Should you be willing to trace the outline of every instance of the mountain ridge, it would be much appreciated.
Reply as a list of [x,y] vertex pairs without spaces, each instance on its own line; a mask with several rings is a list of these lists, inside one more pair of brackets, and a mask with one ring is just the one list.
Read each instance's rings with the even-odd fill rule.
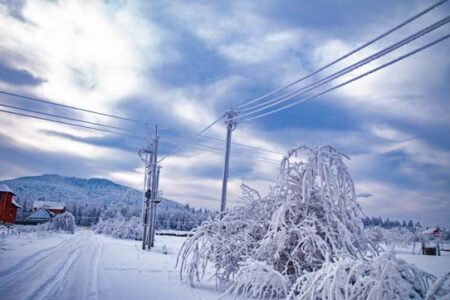
[[[0,181],[0,183],[5,183],[15,192],[19,200],[24,200],[31,201],[42,200],[71,203],[106,204],[116,203],[126,201],[130,204],[135,205],[142,203],[142,192],[130,187],[115,182],[109,179],[96,177],[92,178],[84,178],[54,174],[44,174],[35,176],[26,176]],[[160,206],[181,206],[183,205],[173,200],[165,199]]]

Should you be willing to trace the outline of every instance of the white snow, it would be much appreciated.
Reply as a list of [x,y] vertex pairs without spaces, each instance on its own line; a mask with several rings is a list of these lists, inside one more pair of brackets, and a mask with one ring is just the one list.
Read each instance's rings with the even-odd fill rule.
[[[141,241],[115,239],[94,233],[90,230],[79,229],[75,235],[55,233],[30,233],[18,235],[12,235],[0,234],[0,299],[7,299],[170,299],[217,299],[222,293],[214,289],[214,283],[200,287],[192,288],[187,284],[180,281],[178,272],[175,268],[177,253],[185,238],[170,236],[157,236],[155,248],[150,252],[141,250]],[[231,299],[230,295],[223,299]]]
[[[173,236],[156,236],[156,247],[150,252],[141,250],[141,241],[115,239],[94,233],[86,229],[79,229],[75,235],[44,232],[19,234],[21,235],[0,233],[0,299],[153,299],[184,299],[188,300],[217,299],[223,293],[215,290],[214,282],[194,287],[180,281],[178,272],[175,268],[176,256],[185,238]],[[399,257],[439,277],[450,270],[450,253],[444,251],[442,256],[434,256],[412,255],[412,249],[400,247],[397,251]],[[224,299],[232,299],[228,294]]]
[[[450,272],[450,252],[445,251],[441,251],[441,256],[428,256],[424,255],[412,254],[412,247],[403,247],[401,248],[396,248],[397,257],[403,259],[427,272],[432,274],[439,278],[445,274]],[[416,254],[418,251],[418,245],[416,245]],[[445,248],[449,248],[446,245]]]
[[0,183],[0,192],[5,192],[15,194],[6,184],[2,183]]
[[33,210],[36,210],[42,208],[48,209],[63,210],[65,207],[65,203],[49,201],[34,201],[33,206]]

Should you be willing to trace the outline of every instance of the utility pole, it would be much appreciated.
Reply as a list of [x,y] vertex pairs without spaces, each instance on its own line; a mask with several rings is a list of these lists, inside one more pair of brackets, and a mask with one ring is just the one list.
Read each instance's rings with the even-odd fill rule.
[[152,230],[150,234],[150,243],[149,241],[150,248],[154,246],[154,242],[156,226],[156,212],[157,204],[161,202],[161,200],[159,196],[159,177],[161,168],[158,164],[157,168],[155,182],[155,187],[154,189],[155,193],[153,201],[152,199],[153,208],[151,221],[152,219]]
[[155,133],[151,143],[145,148],[139,151],[139,155],[145,154],[145,176],[144,178],[145,182],[145,189],[144,193],[145,197],[142,211],[143,237],[142,248],[143,250],[150,249],[154,246],[154,239],[156,227],[156,206],[162,200],[159,196],[159,177],[161,168],[158,164],[158,150],[159,144],[158,127],[155,125]]
[[220,217],[222,218],[226,208],[227,192],[227,188],[229,169],[230,152],[231,148],[231,143],[232,131],[236,128],[237,122],[233,118],[237,114],[231,109],[226,113],[227,119],[225,122],[227,126],[226,150],[225,156],[224,171],[222,188],[222,192],[220,212]]
[[151,198],[150,203],[151,205],[150,216],[148,248],[152,248],[154,245],[154,238],[156,222],[155,223],[156,215],[156,204],[158,192],[158,179],[157,179],[159,167],[157,166],[158,162],[158,146],[159,138],[157,125],[155,128],[155,135],[153,143],[154,147],[154,151],[152,167],[152,177],[151,192],[150,194]]
[[147,247],[148,237],[149,213],[150,207],[150,202],[151,194],[150,196],[151,178],[151,171],[150,164],[153,160],[152,144],[150,144],[144,149],[140,152],[145,154],[145,173],[144,178],[145,182],[144,201],[142,216],[143,229],[142,248],[144,251]]
[[143,237],[142,248],[143,250],[150,249],[154,246],[154,242],[156,211],[156,207],[158,191],[158,178],[160,169],[158,166],[158,145],[159,139],[157,125],[155,128],[155,133],[151,143],[145,148],[139,152],[140,155],[145,154],[145,189],[144,196],[145,196],[142,215],[143,227]]

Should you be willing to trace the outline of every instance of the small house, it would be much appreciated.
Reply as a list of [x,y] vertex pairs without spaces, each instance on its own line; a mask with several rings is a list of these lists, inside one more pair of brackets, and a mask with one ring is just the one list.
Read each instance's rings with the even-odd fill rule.
[[0,183],[0,223],[15,223],[16,219],[17,209],[22,207],[14,200],[15,194],[6,184]]
[[435,227],[428,229],[422,232],[422,236],[423,235],[428,238],[442,238],[444,235],[444,231],[438,227]]
[[55,215],[54,213],[44,208],[39,208],[39,209],[33,212],[32,214],[25,218],[25,221],[30,224],[35,224],[44,223],[52,220],[52,219]]
[[46,201],[34,201],[32,209],[33,212],[35,212],[41,209],[41,208],[46,210],[56,215],[64,213],[66,208],[65,207],[65,203],[60,202]]

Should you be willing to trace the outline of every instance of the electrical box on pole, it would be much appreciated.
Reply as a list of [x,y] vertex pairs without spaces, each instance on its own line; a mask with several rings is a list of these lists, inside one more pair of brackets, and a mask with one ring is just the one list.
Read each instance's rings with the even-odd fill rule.
[[237,115],[232,109],[226,113],[227,119],[225,122],[227,126],[226,150],[225,155],[224,172],[223,177],[222,192],[220,212],[222,218],[226,208],[227,192],[227,188],[229,169],[230,154],[231,148],[231,143],[232,131],[236,128],[237,122],[233,118]]

